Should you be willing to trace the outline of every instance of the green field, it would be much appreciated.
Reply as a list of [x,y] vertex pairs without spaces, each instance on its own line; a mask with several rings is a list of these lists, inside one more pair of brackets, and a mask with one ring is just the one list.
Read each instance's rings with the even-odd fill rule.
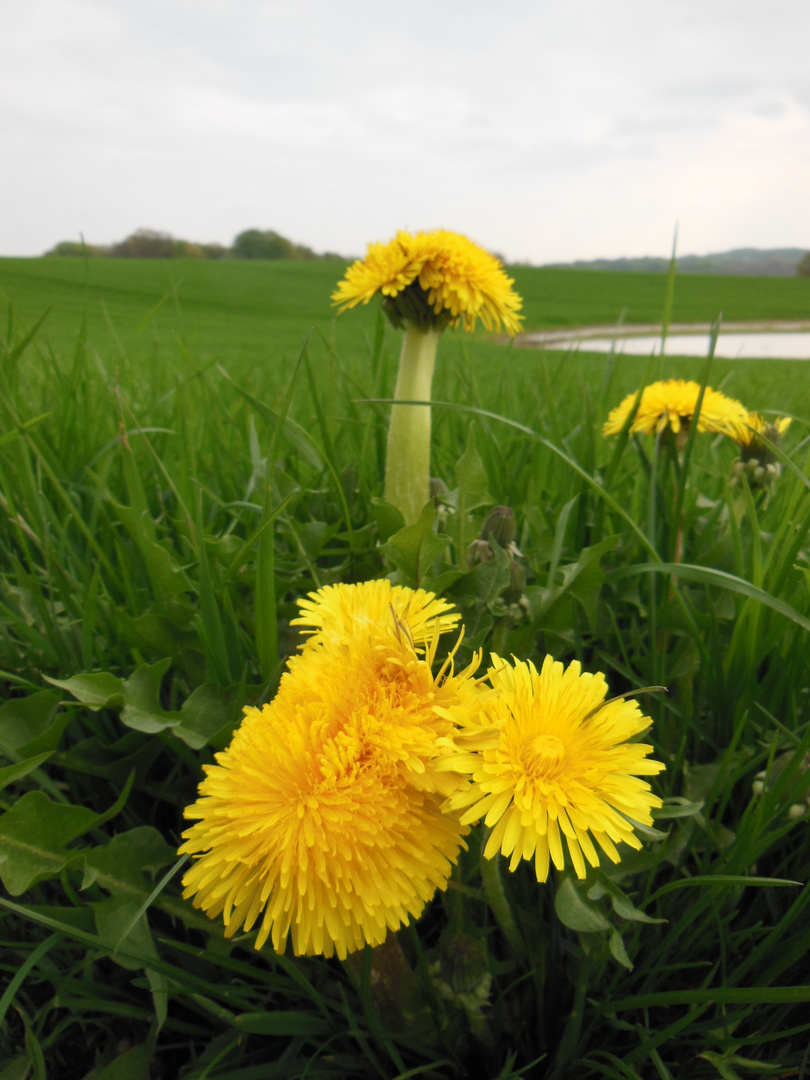
[[[81,331],[100,364],[137,395],[168,390],[176,376],[221,363],[231,375],[261,394],[278,397],[310,327],[310,354],[316,364],[328,370],[330,351],[364,384],[379,314],[375,303],[337,316],[329,300],[345,266],[336,262],[294,262],[90,259],[0,259],[0,305],[8,305],[19,334],[45,315],[35,346],[61,359],[72,355]],[[662,321],[667,281],[665,275],[612,273],[519,267],[510,270],[524,301],[525,329]],[[672,321],[711,322],[721,313],[727,321],[810,318],[810,279],[728,277],[684,275],[676,281]],[[446,333],[441,344],[435,397],[459,401],[457,372],[468,373],[483,391],[495,371],[508,362],[510,378],[538,383],[546,378],[536,351],[515,351],[505,362],[503,343],[479,328],[474,334]],[[758,365],[716,361],[711,380],[756,407],[810,413],[810,388],[796,384],[797,363],[772,363],[766,376]],[[563,398],[567,387],[597,386],[611,361],[592,353],[563,358],[557,353],[546,363],[548,376],[560,381]],[[646,360],[624,358],[616,375],[616,393],[628,393],[647,370]],[[656,361],[654,376],[698,377],[701,360]],[[398,351],[397,337],[388,329],[385,357],[392,374]],[[148,369],[148,390],[141,378]]]
[[[808,362],[618,357],[514,348],[493,334],[446,332],[439,345],[430,470],[450,490],[409,529],[382,495],[390,396],[401,342],[372,306],[335,316],[328,299],[344,266],[328,262],[284,263],[0,259],[0,908],[0,1080],[520,1080],[734,1080],[802,1075],[807,1063],[810,927],[810,382]],[[484,822],[473,825],[448,882],[383,946],[338,959],[255,948],[257,925],[226,938],[222,914],[210,919],[183,897],[177,849],[201,780],[242,721],[243,707],[274,701],[287,660],[301,645],[298,601],[315,588],[389,577],[447,598],[465,624],[453,671],[484,655],[474,677],[482,683],[491,652],[542,666],[546,658],[604,675],[611,696],[634,695],[651,725],[641,736],[665,771],[650,776],[654,826],[635,823],[638,850],[624,842],[577,878],[570,856],[541,883],[528,856],[516,865],[483,857]],[[795,416],[774,454],[767,485],[756,462],[743,469],[735,433],[603,437],[606,413],[640,383],[672,376],[704,379],[756,408]],[[667,284],[664,276],[516,268],[529,328],[662,320]],[[689,277],[675,280],[673,320],[807,318],[810,280]],[[401,633],[407,610],[340,644],[336,725],[354,710],[362,681],[413,710],[413,638]],[[528,737],[515,758],[528,784],[585,760],[574,781],[598,809],[583,828],[600,832],[601,769],[625,794],[635,777],[619,776],[600,705],[558,740]],[[265,828],[244,827],[242,812],[281,816],[272,798],[279,757],[254,754],[221,839],[247,838],[232,861],[257,876]],[[483,536],[493,506],[514,512],[514,547]],[[429,703],[446,688],[433,670],[424,685],[428,721],[457,716]],[[587,759],[574,742],[591,722],[608,740]],[[375,673],[383,648],[396,653],[385,681]],[[554,723],[569,706],[561,695],[548,708]],[[312,728],[333,722],[318,706]]]

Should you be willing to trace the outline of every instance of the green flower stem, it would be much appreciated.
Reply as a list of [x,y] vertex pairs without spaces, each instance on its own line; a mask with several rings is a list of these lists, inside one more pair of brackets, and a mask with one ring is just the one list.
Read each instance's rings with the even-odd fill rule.
[[[431,419],[430,406],[402,405],[394,404],[392,410],[388,437],[385,484],[385,499],[399,509],[407,526],[416,522],[429,498]],[[405,330],[394,397],[400,401],[430,401],[432,380],[437,346],[441,331],[433,330],[422,331],[412,325],[407,325]]]
[[485,858],[482,850],[480,868],[482,883],[487,903],[496,921],[514,952],[518,955],[525,955],[526,948],[519,928],[514,918],[501,878],[501,857],[498,853],[491,859]]

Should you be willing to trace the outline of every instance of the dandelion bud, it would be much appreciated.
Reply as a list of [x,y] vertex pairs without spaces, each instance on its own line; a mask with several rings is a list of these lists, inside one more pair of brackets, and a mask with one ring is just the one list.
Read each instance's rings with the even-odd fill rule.
[[510,582],[503,594],[504,601],[508,604],[513,604],[518,602],[524,594],[526,582],[526,571],[523,565],[513,558],[510,569]]
[[482,525],[481,538],[486,541],[493,537],[501,548],[508,548],[515,538],[517,529],[515,515],[511,508],[504,506],[497,506],[489,514]]
[[472,568],[477,565],[494,559],[494,554],[490,546],[486,540],[476,539],[468,546],[466,556],[468,568]]
[[448,940],[441,951],[440,968],[441,975],[455,993],[470,993],[476,988],[488,972],[487,954],[484,941],[462,933],[457,933]]

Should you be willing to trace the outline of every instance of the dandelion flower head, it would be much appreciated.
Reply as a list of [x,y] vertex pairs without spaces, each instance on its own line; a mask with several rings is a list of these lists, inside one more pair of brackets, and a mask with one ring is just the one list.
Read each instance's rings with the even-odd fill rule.
[[519,314],[522,302],[499,260],[462,235],[444,230],[411,234],[401,230],[389,244],[373,243],[369,245],[365,259],[354,261],[331,299],[344,310],[369,301],[379,293],[383,298],[386,311],[397,326],[415,322],[423,330],[462,323],[465,330],[472,331],[479,317],[487,330],[504,328],[511,335],[519,331],[522,318]]
[[450,603],[425,590],[393,585],[387,578],[355,584],[338,584],[321,588],[298,602],[301,615],[291,621],[309,635],[307,645],[352,641],[357,636],[382,631],[395,632],[398,626],[404,628],[419,651],[430,644],[434,637],[457,628],[460,618]]
[[579,878],[586,876],[585,861],[596,867],[600,861],[594,842],[614,862],[619,862],[618,842],[638,849],[641,845],[633,830],[633,822],[651,825],[651,810],[662,803],[641,776],[658,774],[665,766],[647,757],[653,747],[630,741],[651,724],[635,701],[620,699],[604,701],[607,689],[604,675],[583,673],[575,660],[567,668],[547,655],[539,673],[529,661],[510,663],[493,654],[489,678],[497,693],[484,702],[480,722],[455,740],[460,752],[453,766],[470,774],[474,784],[450,799],[451,808],[464,811],[460,820],[466,825],[483,817],[492,830],[483,854],[490,859],[498,852],[511,857],[510,869],[533,857],[538,882],[547,880],[550,860],[561,871],[565,862],[563,841]]
[[[701,389],[697,382],[672,379],[652,383],[644,388],[633,420],[629,429],[630,433],[656,434],[670,429],[674,435],[687,431],[696,409]],[[732,436],[738,424],[749,414],[742,404],[706,386],[697,423],[698,432],[720,432]],[[610,413],[602,431],[605,436],[619,434],[635,406],[638,393],[631,393]]]
[[470,723],[479,695],[470,667],[456,674],[451,656],[436,676],[432,670],[438,635],[420,657],[402,628],[399,635],[356,634],[351,641],[327,640],[308,644],[291,662],[273,702],[259,709],[248,707],[231,744],[206,770],[197,801],[185,814],[196,822],[185,834],[182,850],[198,857],[184,878],[185,895],[212,918],[222,914],[227,936],[260,923],[255,945],[259,949],[270,938],[275,949],[282,953],[289,935],[296,955],[344,956],[366,944],[376,945],[411,918],[418,917],[437,889],[444,889],[466,832],[455,813],[442,812],[443,802],[467,780],[433,768],[458,723]]

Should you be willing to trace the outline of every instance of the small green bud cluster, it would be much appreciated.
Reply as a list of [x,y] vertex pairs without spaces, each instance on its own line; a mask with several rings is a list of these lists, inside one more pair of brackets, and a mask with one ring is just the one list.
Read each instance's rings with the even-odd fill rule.
[[442,946],[440,959],[432,964],[428,968],[434,986],[440,997],[464,1011],[472,1033],[483,1035],[485,1023],[484,1010],[489,1006],[492,981],[487,955],[485,942],[462,933],[455,933]]
[[493,560],[494,554],[490,541],[494,541],[498,547],[505,551],[509,560],[510,572],[510,582],[503,594],[502,598],[513,618],[520,619],[528,604],[524,595],[527,578],[525,568],[521,561],[522,555],[515,543],[517,528],[516,518],[513,510],[506,506],[496,506],[484,520],[479,538],[473,540],[467,549],[467,563],[470,568],[481,563]]
[[781,463],[774,461],[764,464],[757,458],[744,459],[742,456],[733,463],[731,470],[732,484],[738,483],[740,478],[744,475],[751,489],[767,489],[773,486],[781,474]]
[[[770,490],[781,475],[782,467],[771,447],[754,435],[750,442],[741,446],[740,458],[731,466],[732,484],[738,483],[743,474],[752,489]],[[774,425],[766,425],[761,433],[764,438],[778,448],[782,438],[781,431]]]

